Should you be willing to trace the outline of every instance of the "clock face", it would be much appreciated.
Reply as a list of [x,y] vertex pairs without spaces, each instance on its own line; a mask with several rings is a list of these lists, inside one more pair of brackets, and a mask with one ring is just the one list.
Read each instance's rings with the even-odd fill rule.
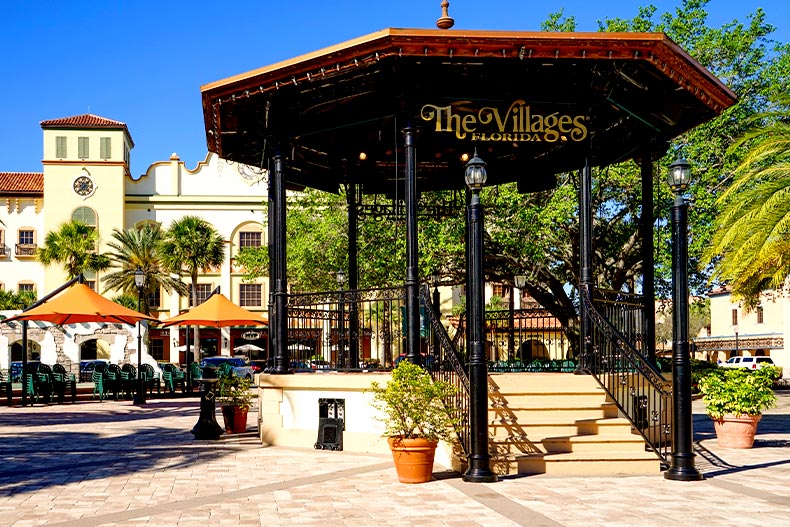
[[79,176],[74,180],[73,185],[73,189],[75,193],[79,195],[84,197],[88,196],[93,193],[94,189],[94,185],[92,180],[86,176]]

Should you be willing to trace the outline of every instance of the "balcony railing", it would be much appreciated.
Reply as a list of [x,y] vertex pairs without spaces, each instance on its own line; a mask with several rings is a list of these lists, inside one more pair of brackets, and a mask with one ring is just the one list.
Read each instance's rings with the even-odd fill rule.
[[16,244],[15,248],[15,252],[16,256],[24,256],[31,257],[36,255],[37,248],[37,244]]
[[9,256],[10,254],[10,250],[4,243],[0,243],[0,258],[5,258]]

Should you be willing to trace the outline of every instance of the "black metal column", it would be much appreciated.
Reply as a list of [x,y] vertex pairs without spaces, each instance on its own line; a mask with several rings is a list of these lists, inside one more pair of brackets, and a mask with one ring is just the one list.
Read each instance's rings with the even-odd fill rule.
[[23,348],[22,361],[22,368],[21,377],[22,385],[21,406],[26,406],[28,388],[26,375],[28,362],[27,358],[28,348],[28,321],[26,320],[21,321],[22,329],[22,344]]
[[687,270],[688,262],[687,247],[688,243],[687,220],[688,205],[681,194],[677,192],[672,209],[672,291],[673,313],[673,409],[671,465],[664,475],[667,480],[694,481],[703,479],[702,474],[696,469],[692,444],[693,434],[692,423],[691,374],[688,335],[688,277]]
[[347,187],[348,221],[348,251],[349,261],[348,265],[349,281],[349,286],[351,301],[349,305],[349,358],[347,366],[353,368],[359,368],[359,343],[358,304],[355,300],[359,284],[358,277],[359,273],[358,268],[358,186],[350,183]]
[[[268,271],[269,278],[268,307],[268,315],[271,322],[274,311],[274,289],[275,263],[276,259],[274,241],[275,236],[274,231],[274,188],[273,177],[270,171],[268,175],[267,196],[267,252],[269,260]],[[276,348],[274,344],[276,329],[270,324],[267,330],[267,358],[272,360],[270,365],[274,367],[275,352]]]
[[484,334],[484,279],[482,262],[483,258],[483,211],[480,203],[479,192],[473,190],[467,213],[469,251],[470,259],[467,263],[470,279],[467,290],[467,308],[470,339],[469,344],[470,404],[471,449],[468,468],[462,478],[469,482],[497,482],[497,476],[490,470],[490,455],[488,449],[488,392],[487,367]]
[[274,328],[275,363],[272,373],[277,374],[284,374],[289,373],[289,361],[287,345],[287,282],[286,259],[286,199],[285,182],[282,157],[278,154],[274,157],[273,192],[274,215],[273,220],[274,242],[274,261],[273,268],[274,272],[273,311],[270,321],[270,329]]
[[[591,295],[593,282],[592,275],[592,192],[591,169],[587,159],[580,175],[579,210],[580,236],[580,281],[579,286],[581,295]],[[585,302],[581,302],[580,339],[580,358],[575,373],[587,373],[593,366],[590,319],[585,312],[586,306]]]
[[417,219],[416,161],[414,141],[414,133],[411,127],[403,129],[405,152],[405,182],[406,266],[405,291],[406,297],[406,354],[409,361],[415,364],[421,364],[420,345],[420,320],[419,313]]
[[655,325],[654,252],[653,228],[654,224],[653,203],[653,165],[650,149],[646,147],[643,152],[641,167],[642,204],[641,202],[642,216],[640,225],[642,241],[642,272],[643,278],[642,291],[644,303],[643,319],[644,329],[642,354],[647,356],[649,362],[656,366]]

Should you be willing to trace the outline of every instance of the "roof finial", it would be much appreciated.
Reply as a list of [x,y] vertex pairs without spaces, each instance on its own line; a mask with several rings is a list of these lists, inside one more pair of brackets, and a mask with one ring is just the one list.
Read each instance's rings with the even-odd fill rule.
[[448,12],[449,4],[448,0],[441,1],[442,15],[436,22],[436,24],[439,29],[450,29],[454,24],[454,19],[449,16]]

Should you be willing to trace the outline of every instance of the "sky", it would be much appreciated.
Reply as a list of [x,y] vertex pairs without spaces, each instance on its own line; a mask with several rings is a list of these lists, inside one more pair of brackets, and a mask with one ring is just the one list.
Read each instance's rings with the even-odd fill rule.
[[[0,41],[0,99],[3,111],[0,126],[0,172],[40,172],[43,149],[40,121],[90,113],[126,123],[133,139],[131,174],[136,179],[152,164],[177,153],[190,169],[207,155],[200,86],[386,28],[435,28],[435,21],[441,15],[440,0],[259,0],[255,1],[153,0],[27,0],[4,3]],[[565,16],[576,18],[578,31],[597,31],[598,21],[608,18],[633,18],[641,5],[656,5],[658,14],[676,9],[682,0],[658,0],[639,2],[616,0],[566,0],[558,2],[538,2],[526,0],[451,0],[449,15],[455,19],[455,29],[538,30],[549,14],[562,10]],[[790,8],[785,0],[710,0],[707,6],[709,25],[716,27],[736,19],[743,22],[760,6],[765,10],[768,22],[777,28],[772,38],[780,42],[790,42]]]

